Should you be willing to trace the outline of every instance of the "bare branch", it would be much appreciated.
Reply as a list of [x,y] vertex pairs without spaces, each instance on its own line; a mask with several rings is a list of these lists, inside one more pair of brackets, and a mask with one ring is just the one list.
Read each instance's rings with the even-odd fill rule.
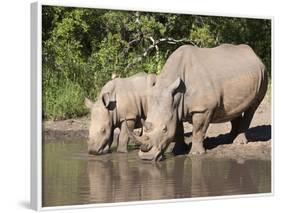
[[[156,50],[156,54],[159,54],[159,45],[163,43],[166,43],[174,45],[181,43],[186,44],[192,44],[193,46],[197,46],[195,42],[192,41],[185,38],[179,39],[175,39],[170,37],[166,38],[161,38],[157,40],[156,40],[151,36],[149,37],[143,37],[143,38],[148,40],[152,43],[148,48],[144,50],[143,54],[135,60],[127,65],[125,69],[126,72],[129,68],[143,60],[143,58],[144,58],[154,49]],[[134,41],[133,39],[132,43]]]
[[154,45],[150,45],[144,52],[142,55],[144,57],[146,57],[148,53],[154,49],[156,47]]
[[135,44],[135,43],[139,43],[141,40],[141,38],[137,38],[133,40],[127,43],[129,44],[127,45],[131,46]]
[[151,35],[148,39],[152,42],[152,45],[156,44],[155,43],[155,41]]
[[157,40],[153,39],[151,36],[148,38],[146,38],[150,40],[152,44],[144,51],[143,56],[147,56],[148,53],[154,49],[159,50],[159,49],[158,45],[162,43],[166,43],[165,42],[169,44],[173,44],[174,45],[179,43],[192,44],[193,46],[197,46],[193,41],[189,40],[185,39],[187,38],[178,39],[178,40],[173,38],[167,37],[169,38],[162,38]]

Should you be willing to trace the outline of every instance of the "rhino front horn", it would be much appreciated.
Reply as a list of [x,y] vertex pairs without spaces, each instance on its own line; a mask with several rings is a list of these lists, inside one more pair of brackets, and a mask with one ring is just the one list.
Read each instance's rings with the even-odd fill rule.
[[139,136],[135,135],[132,131],[130,131],[127,124],[127,120],[125,118],[125,125],[129,138],[134,141],[139,145],[146,144],[145,140],[146,141],[148,141],[149,137],[148,139],[148,136]]

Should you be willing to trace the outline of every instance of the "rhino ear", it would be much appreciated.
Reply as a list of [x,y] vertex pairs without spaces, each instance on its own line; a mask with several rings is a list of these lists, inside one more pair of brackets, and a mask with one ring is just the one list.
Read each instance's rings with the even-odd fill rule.
[[113,96],[108,92],[107,92],[103,94],[102,95],[102,101],[105,107],[110,110],[113,110],[116,104],[116,102],[115,97],[111,97]]
[[91,109],[94,104],[91,100],[86,97],[85,98],[84,102],[86,107],[89,109]]
[[181,81],[182,80],[178,77],[168,88],[169,91],[174,95],[179,87],[180,87]]
[[112,80],[119,77],[120,76],[115,73],[112,73],[111,77],[111,81]]
[[108,92],[103,94],[102,95],[102,99],[103,103],[106,108],[109,106],[110,102],[110,96]]

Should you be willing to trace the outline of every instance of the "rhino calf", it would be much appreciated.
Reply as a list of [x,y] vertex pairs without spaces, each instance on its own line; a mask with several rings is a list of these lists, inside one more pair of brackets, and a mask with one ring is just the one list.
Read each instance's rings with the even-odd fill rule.
[[85,103],[86,107],[90,109],[91,113],[91,120],[89,129],[88,152],[91,154],[100,154],[109,152],[114,136],[114,129],[119,128],[120,130],[118,138],[117,149],[118,152],[127,152],[127,146],[129,139],[126,128],[124,128],[124,121],[127,120],[128,128],[132,131],[137,128],[142,126],[141,119],[146,119],[147,103],[147,88],[149,88],[155,83],[156,75],[143,73],[139,73],[127,78],[116,78],[106,83],[106,84],[102,89],[98,99],[95,103],[86,98]]

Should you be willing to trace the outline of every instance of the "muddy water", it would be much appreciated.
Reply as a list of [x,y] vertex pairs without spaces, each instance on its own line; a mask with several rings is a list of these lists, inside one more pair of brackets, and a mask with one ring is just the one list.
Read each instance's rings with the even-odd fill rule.
[[192,158],[185,156],[180,156],[174,157],[168,154],[166,160],[156,163],[147,162],[139,160],[137,156],[137,150],[132,150],[127,154],[123,154],[114,152],[103,156],[88,156],[86,153],[87,148],[85,142],[57,142],[45,142],[43,149],[43,206],[71,205],[78,204],[149,200],[184,198],[208,196],[233,195],[242,194],[263,193],[270,192],[271,188],[271,162],[266,160],[236,160],[224,158],[223,159],[203,157]]

